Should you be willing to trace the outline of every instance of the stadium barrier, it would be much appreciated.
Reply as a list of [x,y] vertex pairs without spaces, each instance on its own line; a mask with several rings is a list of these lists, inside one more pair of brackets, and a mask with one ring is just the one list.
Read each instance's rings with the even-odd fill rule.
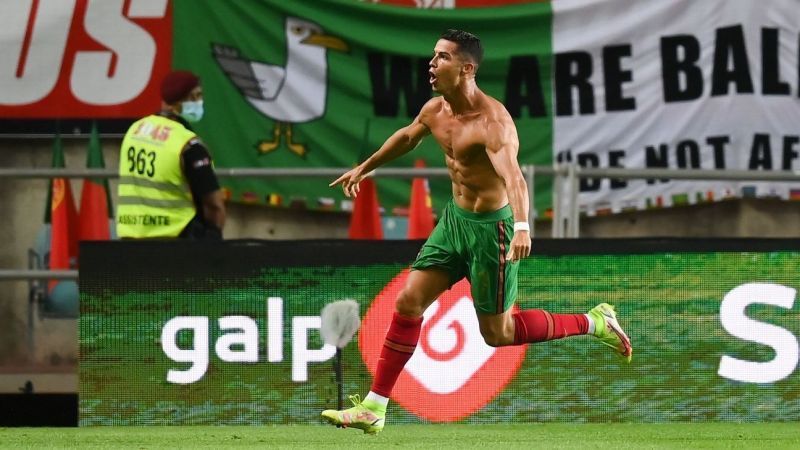
[[[602,422],[799,421],[797,316],[792,310],[800,281],[796,269],[800,261],[800,242],[786,239],[541,239],[520,266],[518,307],[582,313],[602,301],[615,304],[635,349],[630,365],[589,336],[525,346],[493,348],[482,343],[467,281],[458,282],[427,310],[417,351],[398,381],[390,411],[392,423]],[[356,339],[342,349],[342,391],[366,394],[397,296],[421,241],[266,241],[244,240],[199,245],[188,242],[85,242],[81,248],[79,343],[80,347],[80,425],[140,425],[318,423],[320,411],[338,404],[333,347],[322,342],[320,310],[331,302],[350,298],[359,304],[362,323]]]
[[[578,201],[579,179],[616,179],[621,180],[638,179],[728,181],[800,182],[800,172],[788,170],[766,171],[712,169],[604,168],[581,167],[577,162],[555,163],[551,166],[523,164],[521,168],[529,189],[529,224],[537,217],[534,190],[536,176],[553,177],[552,202],[553,222],[551,238],[580,238],[580,211]],[[218,168],[214,170],[219,177],[263,177],[267,178],[286,177],[315,177],[334,178],[349,170],[345,168]],[[107,169],[12,168],[0,168],[0,178],[52,178],[56,177],[71,178],[118,178],[117,170]],[[373,171],[371,176],[408,178],[427,177],[448,177],[447,168],[434,168],[380,168]],[[0,270],[0,280],[4,276]]]

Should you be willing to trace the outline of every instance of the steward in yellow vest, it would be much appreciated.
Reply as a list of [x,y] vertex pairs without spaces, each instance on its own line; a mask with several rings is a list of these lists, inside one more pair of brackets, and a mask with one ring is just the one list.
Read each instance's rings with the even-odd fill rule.
[[207,149],[190,127],[189,122],[199,121],[203,114],[202,91],[199,78],[190,72],[177,71],[169,73],[162,82],[161,93],[163,102],[161,113],[145,117],[133,123],[124,137],[120,150],[118,201],[116,226],[118,237],[135,239],[158,238],[221,239],[225,218],[224,199],[214,172],[211,157]]

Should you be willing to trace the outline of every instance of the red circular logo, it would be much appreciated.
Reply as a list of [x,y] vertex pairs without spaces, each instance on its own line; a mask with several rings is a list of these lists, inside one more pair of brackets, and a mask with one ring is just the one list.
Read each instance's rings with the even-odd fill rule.
[[[407,363],[392,392],[392,399],[405,409],[422,418],[437,422],[450,422],[462,419],[483,407],[499,394],[519,370],[525,357],[527,345],[494,348],[485,344],[479,330],[478,320],[470,294],[470,284],[463,279],[447,291],[425,312],[419,343],[413,356]],[[396,298],[406,281],[408,270],[404,270],[383,289],[372,303],[363,321],[359,336],[359,347],[366,365],[374,376],[386,333],[394,311]]]

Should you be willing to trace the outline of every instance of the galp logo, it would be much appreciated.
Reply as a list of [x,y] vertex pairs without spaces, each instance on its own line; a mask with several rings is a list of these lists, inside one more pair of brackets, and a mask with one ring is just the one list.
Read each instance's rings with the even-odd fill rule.
[[[479,330],[479,325],[470,294],[470,285],[466,280],[462,280],[441,296],[425,313],[419,342],[414,354],[401,374],[392,393],[392,398],[404,408],[422,418],[439,422],[449,422],[459,420],[475,412],[490,402],[510,381],[520,368],[525,356],[526,346],[517,346],[494,348],[485,344]],[[365,316],[359,336],[359,347],[368,369],[374,375],[382,348],[386,331],[390,324],[397,294],[404,285],[409,271],[403,271],[380,292]]]

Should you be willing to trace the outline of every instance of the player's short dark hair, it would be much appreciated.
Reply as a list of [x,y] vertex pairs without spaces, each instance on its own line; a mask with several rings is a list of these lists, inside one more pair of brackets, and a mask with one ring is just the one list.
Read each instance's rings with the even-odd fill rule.
[[447,29],[440,37],[440,39],[444,39],[456,43],[460,52],[467,55],[477,67],[481,64],[483,57],[483,48],[479,38],[475,35],[465,31],[453,29]]

